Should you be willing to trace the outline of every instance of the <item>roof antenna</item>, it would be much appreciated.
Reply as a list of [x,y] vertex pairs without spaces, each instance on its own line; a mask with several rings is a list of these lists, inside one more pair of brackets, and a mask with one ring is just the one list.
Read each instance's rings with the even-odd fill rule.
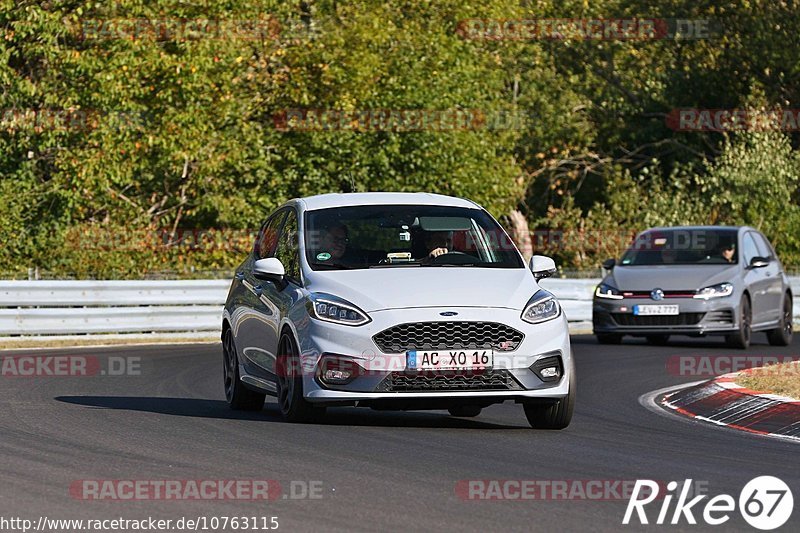
[[347,178],[349,183],[350,189],[349,193],[350,192],[362,192],[360,186],[356,181],[354,174],[350,171],[347,172]]

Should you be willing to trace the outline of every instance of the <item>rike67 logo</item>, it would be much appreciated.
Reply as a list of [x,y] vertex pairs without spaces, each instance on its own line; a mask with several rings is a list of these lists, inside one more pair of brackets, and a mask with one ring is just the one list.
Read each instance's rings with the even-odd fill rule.
[[[703,494],[691,497],[692,479],[686,479],[681,487],[677,481],[672,481],[667,484],[665,494],[659,494],[659,483],[651,480],[637,480],[627,506],[622,523],[627,525],[635,515],[640,524],[648,524],[652,517],[648,517],[645,507],[659,498],[661,504],[655,523],[660,525],[667,523],[675,525],[680,523],[697,524],[696,512],[707,525],[720,525],[726,523],[737,508],[737,502],[732,495],[723,494],[712,497],[702,504],[700,503],[709,495]],[[738,510],[745,521],[753,527],[762,530],[773,530],[787,522],[793,512],[793,495],[788,485],[778,478],[771,476],[760,476],[749,481],[744,487],[738,497]],[[677,497],[674,509],[671,503]]]

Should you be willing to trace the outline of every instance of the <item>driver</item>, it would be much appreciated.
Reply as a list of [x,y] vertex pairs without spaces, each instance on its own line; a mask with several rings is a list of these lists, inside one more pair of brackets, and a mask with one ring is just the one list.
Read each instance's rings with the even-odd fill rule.
[[736,247],[735,242],[732,242],[723,246],[721,249],[720,254],[723,260],[724,260],[728,263],[734,263],[735,259]]
[[429,263],[439,256],[452,252],[453,241],[452,232],[446,231],[439,231],[437,232],[426,232],[424,235],[424,239],[425,249],[429,251],[426,257],[421,260],[422,263]]

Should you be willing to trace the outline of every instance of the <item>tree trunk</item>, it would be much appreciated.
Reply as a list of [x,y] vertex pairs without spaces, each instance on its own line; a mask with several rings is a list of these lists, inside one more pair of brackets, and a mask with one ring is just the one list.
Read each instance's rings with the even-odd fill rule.
[[530,231],[527,221],[523,214],[517,210],[512,210],[508,216],[510,227],[510,235],[522,254],[526,261],[529,261],[533,253],[533,249]]

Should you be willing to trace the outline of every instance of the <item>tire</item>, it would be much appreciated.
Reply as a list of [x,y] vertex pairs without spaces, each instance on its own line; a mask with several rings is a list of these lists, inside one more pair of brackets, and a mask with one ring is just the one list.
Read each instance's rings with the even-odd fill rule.
[[279,346],[279,354],[276,364],[278,403],[282,417],[288,422],[307,422],[324,414],[326,408],[316,408],[303,397],[303,378],[300,369],[299,351],[291,334],[285,331],[280,337]]
[[475,417],[479,416],[482,411],[482,408],[478,406],[466,405],[455,406],[447,409],[451,416],[458,417]]
[[569,382],[569,391],[567,397],[550,403],[543,403],[540,401],[523,402],[523,406],[526,417],[531,427],[537,429],[560,430],[566,428],[570,424],[574,409],[576,393],[576,387],[575,370],[573,365],[571,370]]
[[227,328],[223,337],[223,380],[225,391],[226,399],[230,408],[235,410],[252,411],[259,411],[263,409],[266,395],[248,389],[242,382],[240,376],[238,361],[232,330]]
[[784,297],[780,325],[778,328],[768,331],[767,336],[769,344],[775,346],[786,346],[790,344],[792,340],[793,308],[791,296],[787,293]]
[[726,335],[726,341],[729,346],[733,348],[744,349],[748,348],[751,342],[752,332],[751,326],[752,322],[752,312],[749,298],[743,294],[740,304],[740,309],[739,330],[735,333]]
[[605,333],[599,333],[595,335],[599,344],[620,344],[622,340],[623,334]]
[[665,345],[668,343],[670,336],[669,334],[658,334],[656,335],[646,335],[646,339],[649,344],[661,346]]

